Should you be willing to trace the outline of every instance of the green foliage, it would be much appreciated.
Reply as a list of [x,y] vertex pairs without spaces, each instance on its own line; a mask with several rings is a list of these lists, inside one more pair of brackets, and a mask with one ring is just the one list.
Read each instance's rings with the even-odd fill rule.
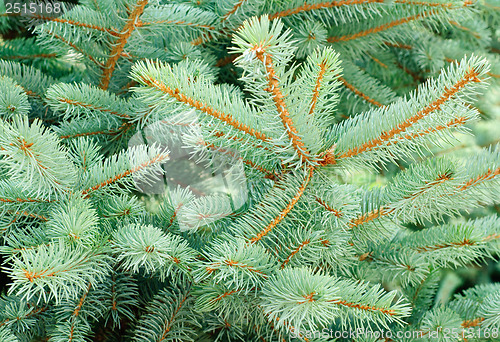
[[[498,341],[500,320],[500,292],[498,281],[500,180],[499,107],[500,50],[498,1],[430,0],[343,0],[339,1],[205,0],[200,1],[82,0],[76,5],[65,4],[60,15],[12,14],[0,3],[0,247],[7,284],[0,299],[0,341],[330,341],[319,332],[389,331],[393,341]],[[349,339],[374,342],[382,339],[367,334]]]

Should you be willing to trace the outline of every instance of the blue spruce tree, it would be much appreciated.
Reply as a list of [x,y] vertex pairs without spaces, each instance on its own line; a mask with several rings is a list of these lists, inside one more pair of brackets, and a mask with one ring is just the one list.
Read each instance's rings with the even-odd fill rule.
[[2,269],[5,281],[0,302],[0,342],[155,341],[498,341],[500,337],[500,267],[496,259],[500,251],[500,112],[499,108],[500,46],[500,3],[496,0],[340,0],[336,1],[216,0],[84,0],[68,2],[7,0],[0,2],[0,218]]

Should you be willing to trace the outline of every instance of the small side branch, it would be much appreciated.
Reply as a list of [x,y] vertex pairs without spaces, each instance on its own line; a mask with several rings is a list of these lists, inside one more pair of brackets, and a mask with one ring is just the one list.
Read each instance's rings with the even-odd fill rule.
[[310,160],[309,153],[300,137],[291,117],[284,100],[284,96],[280,90],[279,83],[273,64],[272,58],[261,46],[255,46],[256,57],[264,64],[267,74],[269,86],[266,90],[271,93],[278,112],[294,148],[304,162]]
[[247,241],[252,244],[260,240],[265,236],[285,218],[299,200],[303,194],[309,183],[312,177],[314,168],[310,168],[310,170],[304,181],[299,188],[298,192],[296,194],[290,201],[287,205],[271,223],[254,237]]
[[183,94],[177,88],[173,89],[158,81],[150,77],[146,77],[142,76],[142,81],[149,86],[156,88],[178,100],[178,101],[188,105],[218,119],[235,128],[260,140],[267,142],[270,139],[263,134],[234,119],[231,115],[219,111],[190,97]]
[[397,20],[375,27],[349,35],[340,36],[336,37],[337,36],[327,38],[327,42],[333,43],[345,41],[348,41],[362,37],[372,34],[381,32],[391,28],[397,26],[416,20],[422,19],[429,16],[437,14],[438,12],[430,10],[432,11],[425,12],[420,14],[410,16]]
[[103,73],[101,78],[100,87],[104,90],[108,88],[113,73],[116,67],[117,62],[120,57],[121,56],[128,39],[136,27],[139,20],[140,15],[143,13],[144,9],[148,2],[148,0],[139,0],[134,9],[130,14],[127,22],[118,37],[118,40],[113,48],[110,53],[110,57],[105,64]]

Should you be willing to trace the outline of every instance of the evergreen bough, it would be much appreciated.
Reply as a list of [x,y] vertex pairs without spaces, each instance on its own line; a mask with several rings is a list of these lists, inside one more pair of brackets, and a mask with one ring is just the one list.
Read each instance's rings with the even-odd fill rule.
[[[347,338],[355,341],[468,340],[498,340],[500,320],[500,285],[483,272],[482,283],[455,294],[457,275],[466,276],[474,264],[493,267],[500,248],[500,162],[498,93],[500,4],[495,0],[396,0],[282,1],[248,0],[155,1],[141,0],[80,0],[77,5],[63,4],[63,15],[7,13],[8,1],[0,3],[0,94],[0,224],[4,273],[10,278],[0,301],[0,341],[320,341]],[[246,204],[238,208],[219,195],[198,196],[193,187],[171,189],[149,198],[138,190],[137,184],[155,184],[177,143],[192,148],[194,161],[214,168],[213,150],[244,164]],[[157,142],[127,147],[136,134]],[[177,126],[187,126],[179,143],[173,133]],[[358,329],[365,333],[353,336],[334,334]],[[391,332],[390,339],[367,332]],[[169,122],[169,130],[162,131],[158,123]]]

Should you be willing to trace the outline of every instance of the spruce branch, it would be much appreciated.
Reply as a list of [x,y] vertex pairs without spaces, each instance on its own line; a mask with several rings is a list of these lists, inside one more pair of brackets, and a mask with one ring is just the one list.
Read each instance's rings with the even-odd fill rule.
[[91,247],[95,242],[99,240],[98,225],[98,220],[96,212],[91,206],[90,201],[75,196],[64,203],[58,203],[58,206],[53,209],[51,213],[51,218],[47,223],[46,230],[47,238],[52,239],[61,239],[66,240],[69,245],[73,244],[87,247]]
[[277,266],[275,260],[266,251],[262,246],[256,245],[247,245],[242,238],[230,243],[226,242],[216,243],[206,249],[204,254],[207,260],[199,265],[193,273],[194,280],[197,282],[205,281],[209,276],[212,281],[217,283],[224,282],[227,286],[242,289],[245,294],[261,287],[267,278],[276,270]]
[[[248,41],[250,49],[255,53],[255,57],[263,63],[268,81],[268,87],[264,89],[270,93],[285,129],[289,137],[294,148],[298,153],[303,162],[309,160],[309,152],[300,138],[295,124],[291,118],[287,105],[284,100],[284,96],[280,88],[279,77],[276,73],[273,60],[275,59],[271,49],[276,43],[272,41],[272,37],[277,35],[281,31],[282,27],[279,21],[275,22],[274,27],[269,28],[269,21],[264,17],[259,21],[255,20],[247,24],[255,33],[245,31],[245,24],[239,33],[241,37],[245,36],[250,38],[252,33],[258,36]],[[268,33],[269,37],[258,37],[259,31]],[[281,37],[285,46],[288,42],[286,40],[286,36]],[[242,47],[245,46],[236,39],[234,42]],[[281,64],[282,60],[277,63]]]
[[422,231],[413,233],[402,240],[401,242],[405,247],[413,250],[425,256],[431,264],[442,267],[459,266],[484,258],[489,257],[497,253],[497,241],[500,237],[500,233],[498,229],[498,217],[492,216],[475,220],[453,224],[449,224],[427,229]]
[[14,334],[7,328],[2,328],[4,327],[0,328],[0,338],[2,341],[9,342],[18,342],[18,340]]
[[[252,244],[261,240],[271,233],[274,228],[283,221],[301,198],[305,191],[313,175],[313,169],[310,169],[308,175],[289,175],[280,182],[276,183],[274,188],[267,195],[259,205],[253,208],[240,219],[237,220],[231,228],[237,236],[245,238],[248,243]],[[266,205],[267,201],[276,201],[276,198],[280,198],[280,207]],[[261,221],[262,226],[254,224]]]
[[53,78],[44,74],[39,70],[31,66],[24,65],[14,61],[10,61],[0,60],[0,74],[11,78],[19,85],[20,85],[31,100],[43,105],[45,92],[51,84],[55,82]]
[[[85,117],[93,117],[98,120],[102,120],[109,116],[117,117],[121,119],[130,119],[134,114],[136,105],[118,98],[114,95],[95,87],[87,85],[75,85],[60,83],[52,86],[46,91],[47,103],[55,112],[64,113],[63,120]],[[108,121],[113,120],[108,117]]]
[[56,198],[68,190],[74,184],[76,172],[74,167],[67,158],[67,150],[61,146],[55,134],[42,126],[41,122],[37,120],[30,126],[26,117],[18,116],[13,119],[12,123],[0,122],[0,156],[4,157],[0,160],[0,164],[6,168],[11,180],[18,181],[23,189],[27,189],[29,185],[36,184],[35,194],[50,199]]
[[145,7],[148,3],[148,0],[139,0],[134,4],[132,8],[128,8],[128,12],[129,14],[128,19],[119,34],[118,38],[109,54],[110,58],[105,63],[100,83],[100,87],[105,90],[108,88],[110,81],[116,66],[116,64],[122,53],[127,42],[127,41],[136,27],[139,18],[143,13]]
[[314,1],[308,2],[300,1],[296,1],[288,3],[282,4],[288,8],[272,14],[269,17],[270,20],[287,17],[292,15],[299,14],[321,10],[326,10],[326,9],[346,6],[363,5],[374,3],[382,3],[384,0],[343,0],[339,1]]
[[2,92],[0,96],[0,118],[5,119],[9,119],[17,115],[26,115],[30,111],[31,107],[28,101],[28,96],[18,84],[12,79],[8,77],[2,77],[0,80],[0,88]]
[[177,289],[170,290],[166,289],[159,292],[147,308],[145,313],[141,317],[141,322],[135,330],[133,341],[148,341],[155,342],[183,340],[184,341],[195,341],[196,334],[194,329],[199,326],[197,314],[192,310],[193,302],[193,298],[189,283]]
[[75,298],[71,300],[67,300],[55,308],[56,322],[57,322],[54,330],[51,334],[51,339],[55,341],[74,341],[83,340],[91,334],[91,326],[89,320],[98,318],[103,310],[102,303],[92,297],[92,282],[89,282],[87,287]]
[[143,145],[139,145],[117,155],[115,155],[92,167],[89,171],[82,186],[82,194],[87,197],[93,194],[101,193],[103,188],[112,189],[120,191],[120,185],[131,186],[134,180],[139,181],[149,182],[154,179],[156,179],[158,174],[163,174],[163,170],[159,166],[169,158],[168,152],[161,148],[154,146],[147,148]]
[[[499,284],[489,283],[494,260],[500,253],[500,223],[494,211],[499,203],[500,146],[494,146],[499,62],[495,28],[500,23],[493,4],[468,0],[246,0],[156,1],[147,0],[85,0],[60,15],[32,14],[39,23],[25,39],[25,14],[8,14],[6,4],[0,1],[0,249],[11,294],[0,298],[0,341],[85,341],[127,338],[132,341],[290,340],[313,342],[325,339],[309,333],[360,329],[393,332],[393,339],[412,340],[417,335],[430,340],[438,329],[457,331],[456,339],[476,340],[471,336],[500,324]],[[467,274],[467,279],[484,283],[457,294],[447,291],[444,274]],[[488,263],[488,270],[462,273],[473,265]],[[240,183],[242,192],[228,185],[234,176]],[[216,187],[223,171],[224,197]],[[396,333],[411,333],[413,338],[395,338]],[[354,339],[361,342],[377,342],[369,336]],[[489,81],[492,92],[481,95]],[[142,193],[154,187],[154,197]],[[190,151],[180,157],[176,150]]]
[[[344,70],[344,75],[338,79],[342,82],[342,84],[358,97],[349,96],[349,92],[341,97],[345,100],[343,106],[342,110],[346,110],[349,112],[361,112],[369,109],[371,106],[366,106],[366,102],[378,107],[383,107],[395,101],[397,97],[393,90],[386,86],[385,86],[379,81],[375,79],[355,65],[344,59],[342,63],[342,66]],[[356,100],[358,98],[363,101]]]
[[[6,331],[13,333],[22,333],[31,330],[36,331],[40,323],[46,316],[47,306],[41,305],[37,305],[31,302],[27,302],[16,296],[6,296],[4,294],[0,300],[0,329],[5,332]],[[10,336],[10,335],[4,333],[4,336]]]
[[[207,102],[206,104],[195,99],[191,94],[197,93],[193,86],[200,85],[209,86],[208,84],[204,84],[203,79],[193,83],[184,83],[185,93],[177,87],[173,88],[168,84],[175,79],[186,80],[186,75],[179,74],[183,71],[171,68],[167,65],[158,64],[159,68],[155,65],[151,63],[136,65],[132,72],[132,76],[134,80],[151,88],[156,89],[156,91],[147,93],[141,89],[135,90],[139,95],[143,94],[141,98],[144,102],[151,101],[157,96],[158,92],[166,94],[180,103],[188,106],[220,120],[226,124],[257,139],[266,142],[270,139],[258,129],[252,128],[252,124],[246,124],[244,118],[235,117],[230,113],[251,112],[253,108],[244,105],[241,100],[233,96],[229,103],[217,103],[217,99],[228,97],[225,91],[219,88],[211,87],[210,92],[214,93],[214,97],[206,98]],[[148,94],[151,100],[144,98]],[[197,96],[201,96],[198,92]]]
[[[336,92],[339,87],[338,76],[342,71],[337,55],[332,49],[327,48],[322,50],[318,49],[308,56],[305,63],[303,63],[300,75],[292,85],[298,90],[292,91],[290,95],[293,96],[290,100],[297,112],[308,112],[309,117],[314,121],[316,125],[325,127],[332,122],[332,118],[331,114],[338,102]],[[304,93],[307,88],[307,101],[304,101]]]
[[18,254],[12,256],[11,267],[3,267],[13,279],[13,285],[9,288],[10,293],[17,292],[27,299],[33,298],[39,301],[47,302],[52,299],[59,302],[67,298],[74,298],[75,294],[85,289],[89,282],[98,283],[108,272],[109,257],[98,250],[83,250],[68,247],[61,240],[48,246],[38,246],[32,249],[21,250]]
[[[408,154],[406,147],[418,150],[420,142],[413,142],[408,134],[415,133],[415,129],[429,128],[434,129],[437,125],[432,123],[436,114],[441,113],[451,119],[464,115],[470,115],[470,109],[462,105],[461,101],[466,101],[469,96],[482,87],[482,83],[488,68],[485,61],[473,57],[468,59],[464,59],[458,64],[451,66],[446,73],[442,73],[438,79],[428,81],[424,86],[420,87],[418,93],[411,96],[410,100],[399,100],[387,107],[367,112],[351,120],[347,120],[337,127],[338,141],[336,147],[336,158],[342,160],[361,158],[363,164],[370,163],[370,158],[376,157],[382,159],[392,160],[391,153]],[[366,133],[367,127],[372,127],[371,131],[367,132],[374,139],[363,139],[364,142],[342,138],[348,130],[352,136],[353,130],[364,129]],[[391,122],[385,129],[370,119],[372,115],[381,115]],[[404,114],[403,118],[399,115],[392,114],[396,110],[401,110]],[[462,114],[450,113],[451,110],[460,110]],[[398,137],[404,137],[405,141],[399,141]],[[415,111],[416,106],[423,109]]]
[[263,289],[263,297],[261,306],[270,319],[278,318],[277,324],[283,328],[285,320],[297,330],[315,330],[327,325],[336,318],[340,318],[343,326],[347,325],[347,316],[351,310],[357,315],[354,321],[349,321],[350,325],[358,326],[361,322],[366,320],[378,326],[386,326],[388,322],[395,322],[402,323],[401,319],[409,315],[410,309],[407,303],[400,300],[392,304],[396,292],[385,293],[376,286],[371,288],[365,283],[352,284],[346,280],[342,280],[321,274],[314,274],[304,268],[282,270],[272,277]]
[[130,224],[117,230],[112,239],[112,249],[123,269],[128,271],[137,272],[142,268],[147,273],[159,273],[160,277],[164,279],[171,274],[188,273],[195,256],[194,252],[180,236],[164,233],[159,229],[152,226],[147,226]]
[[110,321],[112,322],[112,326],[120,328],[123,320],[133,320],[135,316],[133,309],[138,306],[139,289],[136,280],[130,275],[118,273],[114,273],[111,278],[108,278],[106,282],[100,284],[105,297],[103,306],[105,307],[104,314],[103,314],[106,324]]

